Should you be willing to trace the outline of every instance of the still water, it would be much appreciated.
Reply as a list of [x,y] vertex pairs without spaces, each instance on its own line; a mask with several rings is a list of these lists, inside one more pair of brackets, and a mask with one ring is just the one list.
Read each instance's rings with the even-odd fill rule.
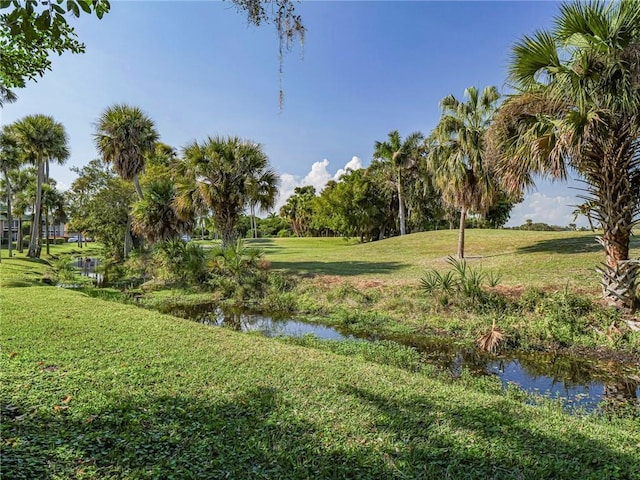
[[503,355],[492,355],[473,348],[464,348],[445,339],[426,337],[367,337],[329,326],[292,319],[280,319],[257,314],[224,311],[211,305],[174,307],[165,311],[176,316],[191,319],[210,326],[226,327],[245,332],[257,332],[268,337],[314,335],[322,339],[338,341],[359,341],[392,340],[420,351],[426,362],[444,371],[448,371],[452,377],[459,377],[465,369],[475,375],[493,375],[500,379],[504,387],[514,383],[527,393],[560,400],[569,409],[579,407],[589,411],[615,409],[631,407],[640,410],[640,370],[636,367],[563,355],[557,355],[540,352],[521,352],[513,351]]

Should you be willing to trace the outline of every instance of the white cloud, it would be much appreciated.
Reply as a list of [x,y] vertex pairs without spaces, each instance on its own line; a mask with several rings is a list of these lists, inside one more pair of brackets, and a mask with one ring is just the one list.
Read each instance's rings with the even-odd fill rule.
[[587,226],[587,222],[584,217],[580,217],[574,222],[573,212],[578,204],[581,203],[576,197],[559,195],[555,196],[549,196],[540,192],[525,195],[523,202],[515,206],[511,213],[511,216],[507,226],[518,226],[524,224],[527,219],[531,219],[534,223],[545,223],[552,225],[566,226],[571,223],[577,223],[578,226]]
[[351,160],[342,168],[337,171],[333,179],[337,180],[344,175],[350,171],[357,170],[363,168],[362,162],[359,157],[353,156]]
[[279,210],[281,206],[285,204],[287,199],[293,194],[296,187],[311,185],[315,188],[317,193],[321,192],[330,180],[338,180],[350,170],[355,170],[363,168],[362,163],[359,157],[353,156],[351,160],[344,165],[344,167],[338,169],[334,175],[330,173],[328,168],[330,163],[328,159],[324,159],[313,163],[309,172],[303,178],[287,173],[280,174],[281,181],[278,199],[276,203],[275,211]]

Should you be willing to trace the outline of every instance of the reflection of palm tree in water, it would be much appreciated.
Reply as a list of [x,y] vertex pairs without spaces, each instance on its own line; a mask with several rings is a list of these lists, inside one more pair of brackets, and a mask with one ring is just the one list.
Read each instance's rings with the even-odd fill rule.
[[617,382],[604,384],[603,399],[603,410],[614,412],[625,408],[634,407],[640,409],[640,400],[637,394],[637,390],[640,386],[640,383],[627,379],[619,379]]
[[223,325],[226,327],[236,331],[242,331],[242,315],[236,312],[224,312]]

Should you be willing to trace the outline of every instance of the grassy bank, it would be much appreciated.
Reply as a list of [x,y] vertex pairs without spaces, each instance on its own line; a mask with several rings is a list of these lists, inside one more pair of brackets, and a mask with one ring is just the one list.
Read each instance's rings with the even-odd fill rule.
[[182,478],[342,478],[435,478],[544,478],[565,479],[640,478],[640,431],[637,420],[565,414],[555,403],[534,407],[524,404],[518,390],[502,391],[496,379],[474,379],[467,376],[455,381],[368,362],[356,358],[285,344],[269,339],[204,326],[130,306],[107,302],[53,287],[34,288],[1,288],[0,381],[2,416],[2,478],[16,478]]
[[[446,259],[456,247],[457,231],[426,232],[365,244],[333,238],[323,239],[292,238],[286,239],[262,239],[254,242],[263,248],[274,269],[296,276],[295,289],[268,299],[267,308],[296,310],[299,314],[358,331],[374,331],[385,334],[415,334],[442,335],[469,343],[488,330],[494,320],[506,336],[505,346],[529,349],[587,348],[596,351],[626,351],[640,363],[640,334],[629,329],[616,312],[599,305],[598,277],[593,268],[605,258],[592,232],[547,232],[496,230],[469,230],[467,234],[468,268],[500,279],[498,286],[485,288],[487,295],[466,299],[454,294],[424,293],[419,283],[427,270],[443,271],[452,270]],[[634,240],[630,256],[640,256],[640,242]]]

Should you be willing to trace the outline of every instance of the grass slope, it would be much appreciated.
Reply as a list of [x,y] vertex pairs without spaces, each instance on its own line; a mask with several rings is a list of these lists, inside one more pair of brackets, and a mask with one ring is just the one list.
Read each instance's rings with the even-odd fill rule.
[[[265,249],[266,256],[272,263],[273,268],[316,275],[336,275],[370,280],[375,279],[390,283],[406,283],[415,284],[427,268],[447,269],[446,259],[448,255],[455,255],[458,231],[444,230],[418,233],[365,244],[360,244],[337,238],[286,238],[260,239],[254,242]],[[506,230],[487,230],[471,229],[466,232],[467,260],[471,265],[476,265],[501,274],[505,284],[552,287],[565,286],[568,282],[571,286],[592,291],[598,291],[598,278],[593,268],[604,260],[604,253],[591,232],[545,232]],[[633,238],[630,257],[640,257],[640,241]]]
[[637,420],[568,416],[555,406],[534,407],[523,404],[517,394],[501,392],[498,381],[464,378],[456,382],[283,343],[270,339],[215,329],[130,306],[110,303],[53,287],[34,288],[3,288],[0,292],[0,392],[2,412],[2,479],[134,478],[171,478],[374,479],[391,478],[596,479],[611,478],[640,479],[640,429]]

